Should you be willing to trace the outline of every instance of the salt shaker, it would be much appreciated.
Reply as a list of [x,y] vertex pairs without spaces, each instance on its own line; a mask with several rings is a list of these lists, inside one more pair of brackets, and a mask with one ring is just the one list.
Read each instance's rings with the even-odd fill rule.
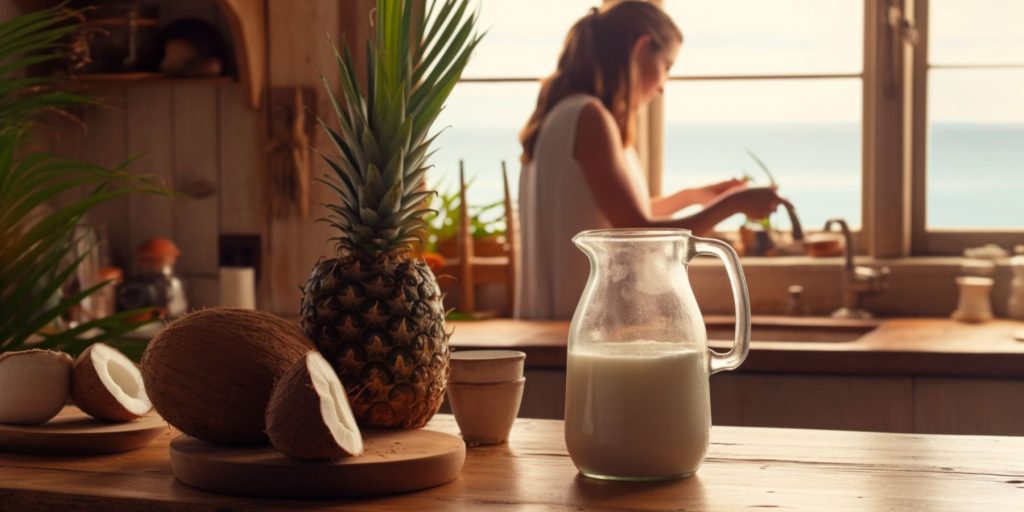
[[1019,320],[1024,320],[1024,245],[1019,245],[1015,247],[1016,255],[1010,259],[1010,266],[1013,276],[1007,310],[1008,318]]

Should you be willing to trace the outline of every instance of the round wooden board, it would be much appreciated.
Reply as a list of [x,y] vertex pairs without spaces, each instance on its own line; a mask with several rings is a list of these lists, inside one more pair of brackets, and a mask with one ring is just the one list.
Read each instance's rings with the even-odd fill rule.
[[109,423],[95,419],[73,406],[66,406],[56,417],[41,425],[16,425],[0,424],[0,451],[34,454],[61,455],[92,455],[116,453],[137,449],[146,445],[161,433],[168,431],[168,426],[160,416],[154,413],[134,421],[122,423]]
[[189,486],[219,493],[269,498],[314,499],[391,495],[434,487],[449,482],[458,476],[465,460],[465,444],[461,438],[439,432],[424,430],[363,431],[364,454],[331,462],[300,462],[289,459],[271,447],[234,448],[215,445],[186,436],[175,438],[170,445],[170,458],[175,477]]

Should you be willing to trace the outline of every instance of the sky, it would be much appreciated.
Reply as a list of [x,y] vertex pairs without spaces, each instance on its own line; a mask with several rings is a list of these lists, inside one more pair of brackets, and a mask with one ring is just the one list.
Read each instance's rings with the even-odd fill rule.
[[[859,74],[862,69],[863,39],[863,0],[664,0],[664,6],[683,31],[685,41],[672,74],[677,76],[823,73],[832,74]],[[672,81],[666,88],[666,122],[706,123],[859,122],[861,113],[861,83],[859,77],[815,80],[731,81]],[[568,27],[600,0],[471,0],[480,13],[480,26],[489,31],[467,68],[464,77],[544,77],[553,70]],[[1024,0],[931,0],[931,62],[937,64],[1024,63]],[[996,70],[932,70],[930,76],[930,118],[935,121],[987,123],[1024,123],[1024,69]],[[442,120],[456,126],[521,125],[536,100],[537,84],[468,84],[458,87]]]

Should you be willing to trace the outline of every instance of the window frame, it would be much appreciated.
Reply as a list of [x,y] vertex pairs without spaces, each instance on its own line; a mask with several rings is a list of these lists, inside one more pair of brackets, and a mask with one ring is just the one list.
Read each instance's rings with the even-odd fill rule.
[[[965,230],[961,229],[926,229],[928,126],[927,109],[928,87],[928,0],[863,0],[864,16],[863,65],[860,73],[797,73],[752,75],[676,76],[669,80],[746,80],[862,78],[862,166],[861,229],[854,233],[856,252],[877,258],[960,255],[965,248],[993,242],[1007,248],[1024,243],[1024,229]],[[664,169],[664,99],[658,96],[638,117],[637,150],[646,169],[651,196],[661,195]],[[534,82],[541,77],[464,77],[459,83]],[[663,7],[665,0],[648,0]],[[599,0],[604,5],[618,0]]]
[[[642,128],[638,131],[636,145],[642,162],[646,168],[651,197],[663,195],[662,187],[664,171],[664,114],[665,108],[663,96],[657,96],[639,117],[638,124]],[[833,73],[786,73],[764,74],[730,74],[670,76],[668,81],[677,81],[787,80],[858,79],[862,80],[862,104],[866,104],[867,96],[867,82],[871,75],[868,71],[867,44],[865,49],[861,72]],[[863,228],[868,223],[868,181],[864,178],[861,195],[861,229],[853,230],[854,246],[859,254],[871,253],[866,248],[870,231]],[[869,114],[865,108],[861,117],[862,136],[862,179],[866,173],[868,156],[866,152]],[[866,43],[869,21],[870,7],[864,18]],[[665,0],[647,0],[664,8]],[[822,227],[804,225],[804,229],[814,231]],[[863,0],[866,6],[877,0]],[[604,0],[604,3],[613,3],[618,0]]]
[[[1024,229],[928,229],[926,225],[928,128],[928,0],[864,0],[864,55],[862,72],[858,74],[812,74],[735,76],[677,77],[672,80],[861,78],[863,87],[862,142],[862,227],[857,237],[858,252],[879,258],[901,258],[915,256],[961,255],[965,248],[992,242],[1007,248],[1024,242]],[[646,132],[649,138],[639,143],[646,146],[649,154],[648,172],[652,195],[660,195],[663,170],[662,150],[664,101],[660,97],[648,108]],[[664,0],[651,0],[662,6]],[[1006,67],[994,65],[974,67]]]
[[[965,248],[994,243],[1007,248],[1024,243],[1024,229],[994,229],[976,230],[933,228],[927,228],[928,117],[929,70],[933,68],[929,62],[929,0],[904,0],[907,23],[903,23],[903,30],[917,30],[917,45],[904,41],[904,52],[909,60],[904,76],[908,82],[906,88],[909,99],[907,108],[909,117],[904,135],[909,145],[905,172],[909,175],[912,186],[910,210],[910,256],[935,255],[961,255]],[[1005,65],[999,64],[971,65],[972,64],[937,66],[944,69],[965,69],[1024,68],[1024,64]]]

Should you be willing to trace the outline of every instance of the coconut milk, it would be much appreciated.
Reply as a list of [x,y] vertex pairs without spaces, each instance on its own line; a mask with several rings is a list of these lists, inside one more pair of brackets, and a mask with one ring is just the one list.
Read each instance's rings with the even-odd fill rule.
[[565,429],[566,444],[571,458],[582,473],[596,477],[627,479],[659,479],[686,476],[696,471],[708,448],[710,424],[709,379],[706,351],[665,342],[638,341],[625,343],[596,343],[571,351],[568,356]]

